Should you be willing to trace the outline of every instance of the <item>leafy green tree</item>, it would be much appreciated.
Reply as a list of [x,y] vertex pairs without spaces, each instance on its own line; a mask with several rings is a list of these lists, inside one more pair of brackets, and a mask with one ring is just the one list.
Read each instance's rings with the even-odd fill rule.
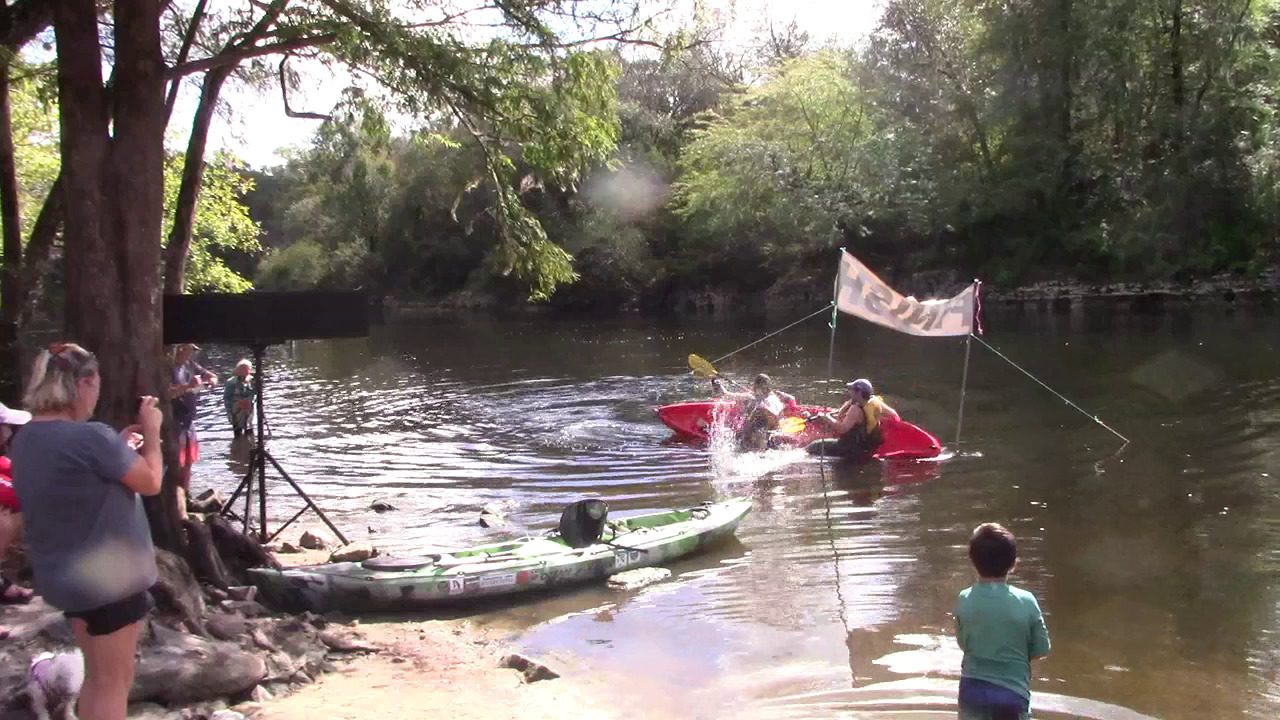
[[[647,31],[647,19],[627,2],[480,2],[471,9],[431,2],[396,5],[358,0],[278,0],[241,6],[198,1],[189,10],[153,0],[102,4],[87,0],[20,0],[1,9],[0,34],[9,58],[51,25],[55,40],[62,171],[32,229],[61,227],[65,254],[68,334],[97,352],[103,378],[100,418],[122,424],[134,414],[138,394],[160,395],[165,384],[159,298],[164,284],[172,291],[183,288],[205,166],[205,144],[223,84],[236,73],[263,78],[266,58],[275,58],[284,102],[292,82],[287,62],[300,54],[340,65],[377,83],[382,95],[421,117],[452,117],[484,152],[486,172],[479,178],[490,184],[499,242],[491,256],[495,268],[525,281],[533,298],[546,297],[557,284],[573,277],[567,260],[518,201],[515,190],[517,160],[554,184],[569,185],[592,163],[606,159],[617,137],[613,55],[590,45],[632,38]],[[195,114],[166,251],[161,239],[165,232],[166,133],[178,87],[188,77],[201,77],[201,100]],[[154,535],[161,546],[185,550],[177,511],[175,477],[169,477],[162,498],[150,507]],[[0,198],[5,200],[6,254],[21,247],[13,240],[18,219],[12,152],[0,154]],[[166,443],[166,466],[177,468],[170,443]],[[7,121],[0,134],[11,140]]]
[[836,53],[826,52],[782,62],[765,83],[747,93],[720,117],[710,117],[684,150],[676,196],[679,214],[704,241],[722,245],[728,253],[751,248],[767,255],[792,253],[830,245],[838,236],[837,225],[864,212],[875,199],[866,184],[866,164],[877,137],[844,58]]
[[[19,191],[19,206],[23,208],[39,208],[47,197],[60,171],[57,110],[52,68],[41,66],[25,66],[10,70],[22,76],[10,82],[11,122]],[[34,214],[29,213],[22,215],[20,228],[25,242],[30,237],[35,220]]]
[[[253,187],[253,181],[244,171],[243,165],[229,154],[220,153],[206,162],[202,192],[198,201],[195,214],[194,233],[184,280],[184,292],[243,292],[252,288],[251,281],[230,269],[222,258],[228,253],[256,254],[260,251],[259,236],[260,228],[250,217],[242,198]],[[169,157],[165,167],[165,216],[171,222],[176,208],[185,156],[174,154]]]

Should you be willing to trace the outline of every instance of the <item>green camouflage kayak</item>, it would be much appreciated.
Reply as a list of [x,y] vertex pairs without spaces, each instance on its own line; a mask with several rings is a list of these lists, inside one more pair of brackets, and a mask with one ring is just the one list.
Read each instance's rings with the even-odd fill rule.
[[578,549],[571,548],[556,532],[461,550],[410,556],[382,556],[359,563],[337,563],[282,569],[254,568],[248,572],[267,602],[293,610],[361,612],[420,608],[478,597],[501,595],[598,580],[629,569],[656,565],[691,554],[732,535],[753,504],[748,497],[684,509],[620,518],[609,518],[599,541]]

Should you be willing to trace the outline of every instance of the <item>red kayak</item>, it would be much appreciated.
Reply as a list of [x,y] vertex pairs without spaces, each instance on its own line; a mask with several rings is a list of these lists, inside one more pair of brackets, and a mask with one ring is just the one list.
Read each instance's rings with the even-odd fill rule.
[[[728,428],[736,428],[741,421],[742,407],[738,402],[720,400],[678,403],[659,407],[656,411],[661,421],[678,435],[697,440],[708,440],[710,428],[717,422]],[[893,458],[915,459],[937,457],[941,452],[941,445],[937,439],[922,429],[910,423],[886,418],[880,423],[883,442],[872,457],[876,459]],[[802,446],[816,440],[835,436],[812,423],[807,423],[801,432],[780,435],[780,438],[795,446]],[[783,417],[833,412],[832,409],[810,406],[787,408]]]

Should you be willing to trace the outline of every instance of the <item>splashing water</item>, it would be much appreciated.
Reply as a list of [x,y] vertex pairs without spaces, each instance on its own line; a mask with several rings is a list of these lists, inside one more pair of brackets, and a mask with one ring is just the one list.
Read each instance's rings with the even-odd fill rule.
[[736,431],[730,422],[731,412],[718,407],[713,413],[711,426],[708,431],[709,437],[708,449],[710,473],[719,482],[748,482],[784,467],[806,459],[809,455],[802,449],[777,449],[754,452],[739,452]]

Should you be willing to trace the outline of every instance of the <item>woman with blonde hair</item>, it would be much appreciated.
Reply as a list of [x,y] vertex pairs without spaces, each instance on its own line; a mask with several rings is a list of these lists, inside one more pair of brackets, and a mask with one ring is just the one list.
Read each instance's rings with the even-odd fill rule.
[[[15,488],[22,507],[35,588],[48,603],[64,611],[86,664],[77,715],[83,720],[124,720],[134,673],[134,658],[143,621],[153,605],[148,591],[157,579],[155,553],[140,496],[158,494],[163,476],[160,449],[161,414],[155,396],[141,398],[136,424],[118,433],[102,423],[88,421],[97,406],[101,383],[96,356],[76,344],[58,343],[41,352],[34,364],[23,401],[34,417],[14,439],[10,451]],[[141,430],[141,457],[130,441]]]

